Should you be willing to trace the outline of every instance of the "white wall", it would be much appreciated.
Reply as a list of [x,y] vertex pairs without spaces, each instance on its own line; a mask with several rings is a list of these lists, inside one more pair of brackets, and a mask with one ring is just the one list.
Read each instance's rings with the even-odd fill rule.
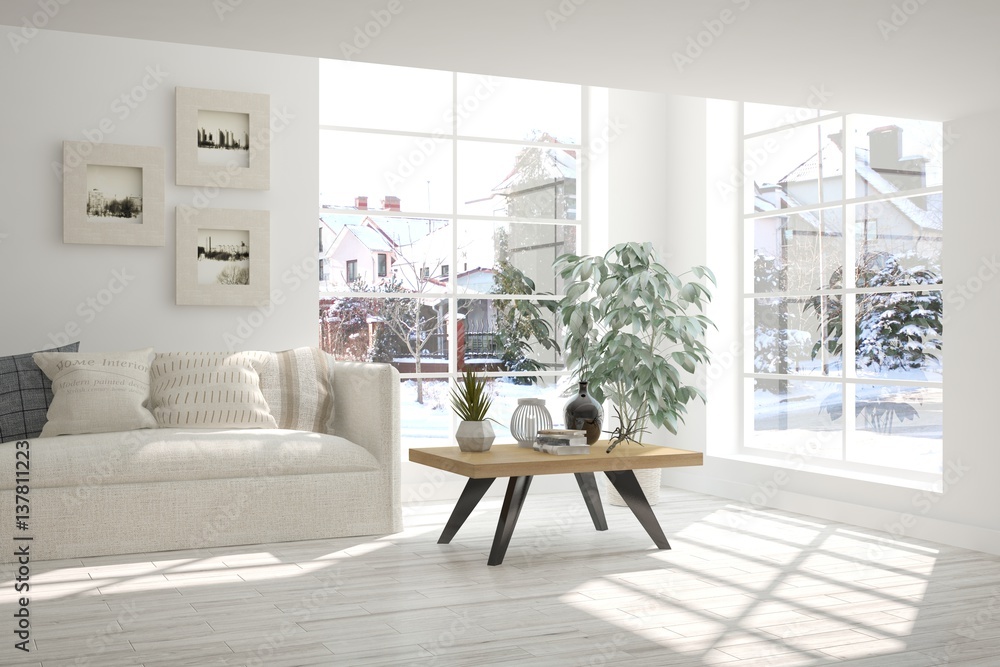
[[[68,338],[81,340],[83,352],[148,346],[168,350],[277,349],[317,344],[316,300],[318,67],[316,59],[67,33],[41,31],[18,53],[0,48],[0,86],[5,97],[0,109],[4,159],[0,162],[0,275],[3,286],[0,355],[36,350]],[[63,140],[90,140],[116,144],[161,146],[166,153],[166,246],[158,247],[80,245],[62,243],[62,185],[51,164],[61,162]],[[215,192],[175,185],[175,90],[176,86],[268,93],[273,113],[292,118],[272,142],[270,191],[222,189]],[[268,318],[253,308],[175,306],[175,207],[197,205],[204,201],[211,207],[269,210],[271,229],[271,285],[283,301]],[[126,275],[128,285],[116,295],[109,288],[117,271]],[[133,109],[119,98],[129,96]]]
[[[610,215],[609,245],[632,241],[653,243],[668,269],[677,274],[685,273],[691,266],[706,264],[706,237],[703,224],[706,219],[706,198],[700,194],[706,190],[706,155],[704,143],[706,120],[706,99],[620,90],[612,90],[610,96],[612,113],[625,128],[610,151],[609,180]],[[689,403],[685,423],[675,437],[664,429],[657,429],[648,439],[652,442],[704,452],[705,412],[702,402]],[[703,385],[703,376],[697,376],[695,382]]]

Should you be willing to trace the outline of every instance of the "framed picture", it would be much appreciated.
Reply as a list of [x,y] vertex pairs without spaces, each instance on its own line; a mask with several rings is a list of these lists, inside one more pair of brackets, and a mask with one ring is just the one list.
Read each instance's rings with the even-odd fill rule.
[[267,94],[247,93],[176,87],[176,185],[241,188],[264,190],[269,189],[270,162],[270,100]]
[[197,209],[179,206],[176,210],[177,241],[176,256],[176,304],[181,305],[253,306],[267,301],[270,296],[270,283],[269,212],[263,211],[224,209]]
[[159,147],[130,146],[66,141],[63,145],[63,240],[67,243],[161,246],[165,245],[164,202],[164,150]]

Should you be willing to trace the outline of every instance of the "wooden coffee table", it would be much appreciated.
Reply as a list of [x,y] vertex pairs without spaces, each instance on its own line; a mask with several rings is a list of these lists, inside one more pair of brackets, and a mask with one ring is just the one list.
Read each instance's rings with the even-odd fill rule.
[[590,454],[560,456],[538,452],[515,445],[496,445],[486,452],[462,452],[456,447],[416,448],[408,450],[410,461],[468,477],[466,485],[439,539],[438,544],[449,543],[496,479],[507,476],[509,480],[488,562],[489,566],[502,564],[526,494],[535,475],[574,473],[596,529],[600,531],[608,529],[594,474],[601,471],[606,475],[658,548],[671,549],[632,470],[643,469],[703,465],[703,453],[652,445],[620,445],[610,454],[605,453],[608,445],[607,441],[600,441],[593,446]]

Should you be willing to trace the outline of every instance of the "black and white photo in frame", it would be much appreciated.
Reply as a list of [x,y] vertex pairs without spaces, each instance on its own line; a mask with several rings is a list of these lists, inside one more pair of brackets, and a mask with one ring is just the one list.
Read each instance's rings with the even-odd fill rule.
[[250,144],[249,123],[249,114],[198,109],[197,147],[198,164],[218,166],[232,165],[243,168],[249,167]]
[[176,185],[184,185],[269,190],[270,164],[270,96],[265,94],[176,87]]
[[269,215],[268,211],[179,207],[176,211],[177,240],[176,257],[176,304],[181,305],[231,306],[253,306],[264,302],[270,297],[270,272]]
[[164,152],[162,148],[66,141],[63,145],[63,238],[66,243],[163,246],[165,242],[164,221]]
[[250,233],[248,229],[205,229],[199,228],[197,232],[198,244],[197,252],[198,260],[198,285],[250,285]]

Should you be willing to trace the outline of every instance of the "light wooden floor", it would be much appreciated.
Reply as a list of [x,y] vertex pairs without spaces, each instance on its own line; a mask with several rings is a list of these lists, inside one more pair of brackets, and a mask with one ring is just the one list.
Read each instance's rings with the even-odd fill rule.
[[857,666],[1000,665],[1000,558],[777,511],[758,511],[709,496],[666,490],[656,512],[672,544],[672,551],[657,551],[627,509],[607,508],[609,531],[595,532],[579,495],[529,495],[503,566],[485,565],[500,501],[486,499],[450,546],[435,544],[451,504],[407,506],[404,533],[380,538],[356,538],[34,563],[31,582],[32,653],[13,650],[13,584],[9,566],[4,566],[0,602],[0,665],[178,666],[183,665],[726,665],[744,667],[846,664]]

